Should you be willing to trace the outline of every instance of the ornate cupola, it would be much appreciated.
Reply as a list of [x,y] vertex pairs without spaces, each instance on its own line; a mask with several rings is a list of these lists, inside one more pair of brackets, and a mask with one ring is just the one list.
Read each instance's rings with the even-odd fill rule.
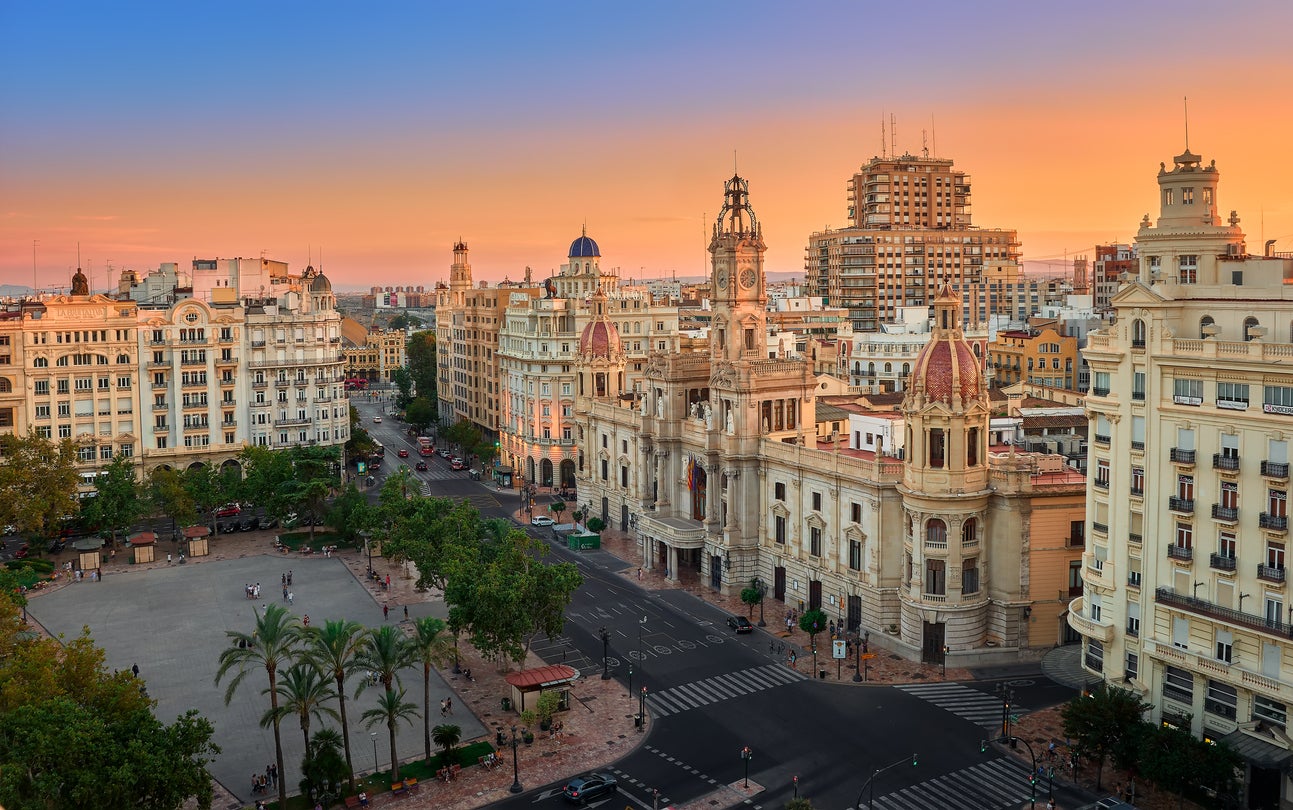
[[737,174],[725,183],[725,201],[714,226],[710,249],[712,263],[711,286],[713,297],[713,312],[711,342],[711,358],[716,361],[756,360],[766,357],[766,292],[763,262],[766,246],[763,240],[761,226],[750,205],[748,183]]
[[624,353],[617,327],[609,318],[606,293],[599,289],[594,292],[591,301],[593,319],[584,327],[579,341],[580,369],[580,395],[595,397],[615,397],[622,392],[624,384]]

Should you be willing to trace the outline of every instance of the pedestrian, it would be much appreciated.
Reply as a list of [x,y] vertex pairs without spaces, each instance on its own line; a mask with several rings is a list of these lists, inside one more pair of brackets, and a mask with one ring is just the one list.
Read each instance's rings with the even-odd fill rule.
[[404,607],[403,605],[403,610],[404,620],[408,621],[409,617],[409,613],[407,605],[405,605]]
[[640,566],[637,569],[637,577],[639,581],[642,581],[643,577],[643,570]]
[[293,583],[293,571],[289,570],[287,573],[287,583],[290,587]]
[[265,773],[264,779],[264,783],[267,787],[271,781],[272,775],[272,764],[267,766]]
[[389,609],[389,604],[384,602],[383,607],[383,612],[384,620],[388,619]]
[[386,588],[389,590],[390,584],[390,577],[389,572],[386,576],[385,581]]
[[1055,810],[1056,806],[1053,798],[1049,798],[1047,802],[1047,810]]
[[170,565],[172,561],[172,557],[171,553],[167,553],[167,561]]
[[132,672],[135,677],[139,676],[140,669],[136,662],[132,667]]
[[287,584],[287,577],[285,572],[281,576],[281,584],[284,586],[288,585]]
[[308,614],[303,615],[303,624],[305,627],[309,627],[310,621]]
[[277,787],[278,781],[278,770],[276,764],[271,763],[269,767],[272,779],[274,786]]
[[287,600],[290,605],[294,604],[294,592],[290,591],[287,594]]
[[445,702],[446,708],[450,716],[454,715],[453,714],[452,701],[451,697],[446,697]]
[[447,710],[446,699],[442,699],[440,703],[440,708],[442,717],[447,716]]
[[285,584],[282,588],[283,599],[287,602],[289,594],[288,589]]

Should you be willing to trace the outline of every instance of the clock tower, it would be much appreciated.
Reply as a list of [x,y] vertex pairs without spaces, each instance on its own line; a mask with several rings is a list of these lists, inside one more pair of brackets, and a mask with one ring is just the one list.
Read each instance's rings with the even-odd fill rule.
[[725,201],[715,225],[709,249],[712,259],[713,318],[710,344],[712,360],[729,362],[766,358],[766,294],[763,259],[766,248],[759,223],[749,203],[748,182],[735,174],[725,185]]

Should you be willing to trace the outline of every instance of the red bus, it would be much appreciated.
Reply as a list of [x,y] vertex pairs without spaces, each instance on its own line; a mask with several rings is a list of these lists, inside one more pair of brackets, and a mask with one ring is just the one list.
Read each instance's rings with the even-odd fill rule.
[[432,456],[435,452],[431,439],[428,437],[418,437],[419,449],[419,454],[422,456]]

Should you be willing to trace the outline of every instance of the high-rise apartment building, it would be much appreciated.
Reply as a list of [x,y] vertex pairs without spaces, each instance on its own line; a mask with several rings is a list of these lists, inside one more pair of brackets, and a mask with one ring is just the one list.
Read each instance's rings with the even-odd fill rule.
[[1109,310],[1111,300],[1121,284],[1124,275],[1134,275],[1140,270],[1133,247],[1129,245],[1113,243],[1102,245],[1096,245],[1091,280],[1095,309],[1100,312]]
[[1248,255],[1237,215],[1218,217],[1218,170],[1187,150],[1158,171],[1159,214],[1156,223],[1146,216],[1136,236],[1138,270],[1110,301],[1117,318],[1110,328],[1090,334],[1085,356],[1092,371],[1089,474],[1093,477],[1087,504],[1089,548],[1081,572],[1087,591],[1069,606],[1068,623],[1083,636],[1083,662],[1090,674],[1137,689],[1153,707],[1151,719],[1183,727],[1208,739],[1228,742],[1249,764],[1247,807],[1287,806],[1293,796],[1288,711],[1293,702],[1293,597],[1287,577],[1290,442],[1293,426],[1293,254]]
[[947,282],[960,289],[981,280],[984,263],[1018,263],[1019,243],[1015,230],[975,228],[970,213],[971,179],[962,171],[954,169],[952,160],[906,155],[872,159],[848,181],[849,227],[811,234],[805,256],[806,285],[811,295],[824,297],[829,305],[848,309],[854,332],[876,331],[881,323],[894,320],[899,309],[906,306],[931,306],[935,290]]

